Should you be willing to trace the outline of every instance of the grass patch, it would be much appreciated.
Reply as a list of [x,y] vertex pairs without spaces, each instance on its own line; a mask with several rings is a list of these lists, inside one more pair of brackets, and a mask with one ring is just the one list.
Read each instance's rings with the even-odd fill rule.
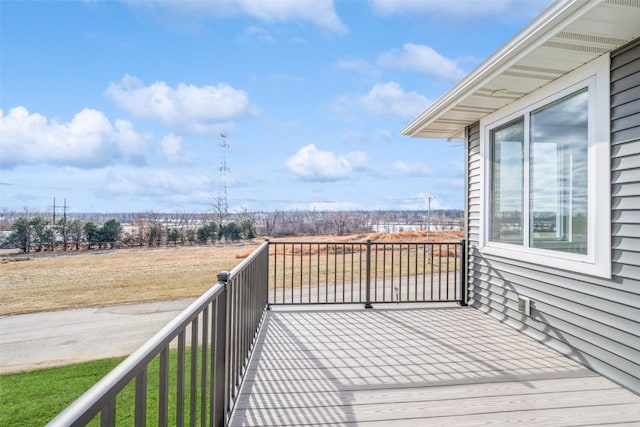
[[[261,241],[256,241],[243,246],[192,246],[151,249],[122,249],[109,251],[30,254],[29,261],[0,263],[0,316],[35,312],[169,300],[199,296],[217,282],[217,272],[230,270],[257,248]],[[322,242],[330,241],[342,243],[371,241],[379,243],[420,242],[458,242],[462,237],[462,231],[436,231],[429,234],[425,231],[343,236],[311,236],[277,239],[271,241]],[[343,274],[351,280],[360,280],[360,269],[351,270],[351,253],[343,263],[341,253],[338,259],[341,280]],[[415,270],[415,256],[407,255],[405,265],[410,265],[411,271]],[[378,251],[378,270],[386,262]],[[312,257],[312,268],[322,268],[323,259],[320,265],[313,265],[316,258]],[[443,270],[450,270],[452,266],[442,266]],[[274,283],[282,283],[280,275]],[[335,271],[331,270],[326,274],[335,275]],[[393,272],[400,271],[398,264]],[[379,278],[382,272],[373,273]],[[359,262],[360,253],[355,253]],[[421,258],[418,254],[418,264]]]
[[[30,372],[0,376],[0,426],[20,426],[43,425],[50,421],[121,362],[125,358],[112,358],[53,368],[48,368]],[[159,357],[155,357],[147,366],[147,398],[146,403],[147,425],[158,425]],[[118,394],[116,406],[116,425],[135,425],[135,414],[134,406],[135,394],[135,378]],[[185,379],[183,402],[185,422],[192,421],[199,423],[202,407],[200,392],[200,383],[196,384],[195,407],[195,420],[189,420],[189,410],[191,403],[191,378],[189,374],[192,364],[192,354],[188,346],[185,350],[185,363],[184,367]],[[176,425],[176,402],[177,366],[178,350],[169,350],[169,392],[168,425]],[[201,352],[198,352],[195,362],[198,382],[202,363]],[[207,403],[205,404],[208,418],[210,390],[207,390]],[[99,426],[99,415],[88,425]],[[206,363],[210,367],[211,355],[209,351]]]
[[0,426],[20,426],[43,425],[48,422],[122,361],[122,358],[113,358],[54,368],[49,368],[30,372],[13,374],[0,376]]
[[238,253],[254,250],[259,244],[253,243],[243,247],[231,246],[201,246],[152,249],[124,249],[102,252],[92,252],[44,254],[31,254],[30,261],[0,263],[0,315],[8,315],[86,307],[105,306],[133,303],[160,301],[199,296],[217,282],[217,272],[230,270],[239,263]]

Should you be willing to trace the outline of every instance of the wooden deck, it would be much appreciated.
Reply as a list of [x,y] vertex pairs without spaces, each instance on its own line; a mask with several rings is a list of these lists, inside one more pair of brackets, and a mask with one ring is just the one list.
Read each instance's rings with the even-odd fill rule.
[[379,305],[370,310],[337,306],[300,308],[282,307],[268,312],[231,422],[233,426],[369,425],[408,426],[515,424],[523,426],[612,424],[619,425],[640,425],[640,397],[475,309],[450,306],[443,308],[409,308]]

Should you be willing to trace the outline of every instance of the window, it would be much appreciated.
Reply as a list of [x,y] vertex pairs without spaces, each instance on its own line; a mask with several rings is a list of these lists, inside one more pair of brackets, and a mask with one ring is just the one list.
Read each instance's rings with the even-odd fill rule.
[[608,84],[608,57],[599,59],[501,110],[481,121],[481,153],[484,171],[481,239],[481,250],[486,253],[610,278],[610,192]]
[[492,241],[511,243],[519,243],[523,242],[524,176],[524,120],[520,119],[515,122],[502,126],[491,131],[492,177],[491,237]]
[[588,178],[587,154],[588,142],[588,91],[586,88],[530,114],[530,136],[529,140],[530,176],[529,196],[530,200],[530,247],[541,248],[583,254],[587,254]]

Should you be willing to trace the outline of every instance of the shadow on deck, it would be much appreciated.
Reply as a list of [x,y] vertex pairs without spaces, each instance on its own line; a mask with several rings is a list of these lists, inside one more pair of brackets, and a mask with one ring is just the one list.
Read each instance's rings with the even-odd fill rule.
[[289,307],[277,308],[267,313],[230,424],[235,425],[320,425],[324,424],[429,425],[476,425],[480,424],[567,425],[637,423],[640,419],[640,397],[509,327],[472,308],[439,305],[435,307],[386,307],[369,310],[346,306],[326,308],[311,306],[304,309]]

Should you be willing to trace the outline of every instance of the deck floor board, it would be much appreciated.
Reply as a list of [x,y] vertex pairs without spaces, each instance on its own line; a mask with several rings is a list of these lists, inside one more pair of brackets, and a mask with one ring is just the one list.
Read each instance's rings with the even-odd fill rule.
[[308,307],[300,310],[273,310],[267,313],[230,424],[234,426],[337,425],[423,426],[428,425],[480,425],[497,423],[511,425],[578,425],[601,424],[640,425],[640,397],[581,365],[474,309],[461,307],[425,308],[326,309],[318,310]]

